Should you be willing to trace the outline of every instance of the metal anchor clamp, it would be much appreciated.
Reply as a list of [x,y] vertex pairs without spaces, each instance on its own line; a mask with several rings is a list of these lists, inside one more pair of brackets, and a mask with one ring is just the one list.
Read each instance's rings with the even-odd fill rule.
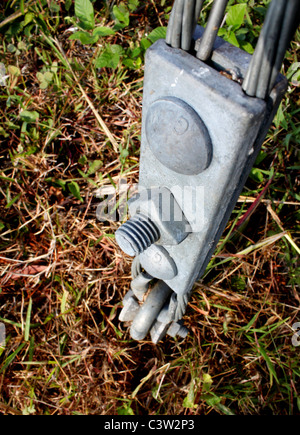
[[[196,25],[202,6],[203,0],[176,0],[171,15],[166,41],[159,40],[147,50],[144,82],[142,131],[139,186],[139,194],[129,201],[130,219],[116,231],[116,241],[124,252],[133,257],[131,290],[125,296],[120,321],[132,322],[130,332],[133,339],[142,341],[149,332],[153,342],[157,343],[166,335],[185,338],[188,332],[182,322],[194,283],[203,273],[220,238],[256,158],[287,87],[287,80],[278,73],[284,54],[282,48],[286,47],[292,34],[286,31],[288,26],[295,28],[300,3],[293,0],[282,2],[272,1],[257,52],[252,56],[215,36],[223,18],[227,1],[219,0],[214,2],[206,30]],[[256,67],[264,57],[269,61],[271,68],[257,75]],[[219,71],[233,71],[238,80],[231,80]],[[279,51],[269,50],[273,38],[278,41]],[[279,25],[275,26],[272,20],[275,16]],[[273,51],[273,59],[267,59]]]
[[184,327],[182,321],[175,321],[177,303],[175,295],[170,287],[161,280],[156,280],[156,282],[150,291],[143,305],[138,304],[144,300],[146,294],[149,290],[149,285],[153,277],[142,271],[138,257],[136,257],[133,263],[132,270],[134,278],[131,284],[131,289],[126,295],[123,300],[123,308],[119,316],[119,320],[125,322],[132,322],[130,333],[132,338],[136,340],[143,340],[150,331],[152,341],[156,344],[167,334],[172,337],[178,336],[182,338],[186,337],[188,333],[188,329]]

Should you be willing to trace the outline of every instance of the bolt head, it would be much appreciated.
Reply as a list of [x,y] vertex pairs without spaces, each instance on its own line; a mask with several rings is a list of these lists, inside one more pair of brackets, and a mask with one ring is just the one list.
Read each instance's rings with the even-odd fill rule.
[[156,245],[152,245],[140,255],[140,262],[143,268],[153,277],[158,279],[167,280],[173,279],[177,274],[177,269],[176,265],[174,261],[169,254],[166,249],[161,246]]
[[168,335],[174,338],[178,335],[179,336],[182,338],[186,338],[186,335],[187,337],[189,331],[188,330],[185,326],[183,326],[182,322],[178,321],[180,322],[172,322],[167,332]]

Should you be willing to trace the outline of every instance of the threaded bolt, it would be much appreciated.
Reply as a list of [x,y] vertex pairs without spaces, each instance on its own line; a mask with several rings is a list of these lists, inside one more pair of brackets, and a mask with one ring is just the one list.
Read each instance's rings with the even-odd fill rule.
[[139,213],[135,215],[118,229],[115,234],[116,240],[120,248],[127,254],[133,257],[139,255],[159,239],[160,235],[159,231],[153,222],[147,217]]

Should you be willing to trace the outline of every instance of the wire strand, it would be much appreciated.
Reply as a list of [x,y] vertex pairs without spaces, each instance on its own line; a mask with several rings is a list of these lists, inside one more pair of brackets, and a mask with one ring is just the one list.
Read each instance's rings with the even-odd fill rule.
[[[245,93],[250,96],[265,99],[270,93],[276,82],[286,51],[300,21],[300,0],[272,0],[268,9],[263,27],[242,86]],[[169,24],[167,30],[166,43],[175,48],[182,49],[186,51],[190,50],[195,28],[198,21],[204,0],[175,0],[170,17]],[[228,0],[214,0],[207,24],[200,42],[196,56],[203,61],[207,61],[211,55],[217,34],[224,16]]]
[[182,27],[181,48],[184,50],[188,51],[190,48],[193,34],[194,30],[194,21],[195,1],[193,0],[186,0],[184,6],[183,16],[182,21]]
[[167,30],[166,40],[167,44],[175,48],[180,48],[186,51],[190,51],[193,36],[195,28],[199,19],[201,10],[204,0],[175,0],[171,13],[169,22]]
[[206,61],[210,57],[217,34],[223,19],[228,0],[215,0],[211,11],[209,17],[208,22],[203,35],[201,39],[199,47],[197,53],[197,57],[203,61]]
[[275,83],[283,61],[287,48],[299,22],[300,3],[299,0],[273,0],[269,7],[264,25],[262,30],[254,53],[244,81],[242,87],[246,94],[250,96],[265,99],[270,93]]

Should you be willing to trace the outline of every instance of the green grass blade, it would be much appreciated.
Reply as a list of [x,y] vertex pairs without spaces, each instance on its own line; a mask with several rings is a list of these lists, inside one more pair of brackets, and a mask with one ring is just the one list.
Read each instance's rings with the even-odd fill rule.
[[32,310],[32,298],[30,298],[27,311],[25,327],[24,336],[25,341],[29,341],[30,329],[31,312]]
[[272,387],[273,383],[273,376],[278,384],[279,384],[279,380],[278,380],[276,372],[274,366],[266,352],[264,348],[259,343],[258,350],[259,352],[264,359],[267,365],[270,375],[270,384]]
[[18,354],[24,347],[26,344],[27,343],[22,343],[12,354],[7,357],[3,365],[0,370],[0,374],[4,372],[6,369],[13,361]]

